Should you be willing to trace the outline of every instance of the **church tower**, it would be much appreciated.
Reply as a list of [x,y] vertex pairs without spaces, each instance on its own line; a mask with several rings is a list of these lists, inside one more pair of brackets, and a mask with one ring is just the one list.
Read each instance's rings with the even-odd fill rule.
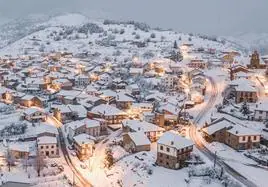
[[260,60],[259,55],[257,51],[253,51],[255,52],[251,55],[250,66],[252,68],[254,68],[259,69],[260,67]]

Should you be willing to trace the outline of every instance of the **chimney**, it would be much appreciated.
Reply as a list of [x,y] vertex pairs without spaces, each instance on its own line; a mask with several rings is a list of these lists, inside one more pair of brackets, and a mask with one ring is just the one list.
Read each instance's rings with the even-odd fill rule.
[[142,130],[140,129],[142,128],[138,127],[138,131]]
[[238,131],[234,132],[237,134],[238,134]]
[[171,145],[174,145],[174,143],[175,142],[171,141]]

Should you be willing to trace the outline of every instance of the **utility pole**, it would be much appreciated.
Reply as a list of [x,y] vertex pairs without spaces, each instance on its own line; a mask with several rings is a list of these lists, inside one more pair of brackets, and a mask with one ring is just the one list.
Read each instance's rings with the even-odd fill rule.
[[217,151],[215,151],[214,158],[214,169],[216,166],[217,155]]

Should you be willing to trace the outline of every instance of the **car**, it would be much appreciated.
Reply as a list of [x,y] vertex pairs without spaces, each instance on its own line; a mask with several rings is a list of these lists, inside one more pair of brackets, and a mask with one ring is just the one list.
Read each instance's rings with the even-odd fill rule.
[[74,149],[73,146],[69,145],[68,148],[69,150],[73,150]]
[[76,152],[72,151],[71,154],[73,156],[77,156]]
[[86,169],[87,168],[86,164],[82,163],[84,164],[80,164],[80,166],[82,169]]
[[64,167],[61,165],[59,165],[58,168],[60,171],[64,171]]
[[59,165],[57,163],[53,163],[49,166],[53,167],[57,167]]

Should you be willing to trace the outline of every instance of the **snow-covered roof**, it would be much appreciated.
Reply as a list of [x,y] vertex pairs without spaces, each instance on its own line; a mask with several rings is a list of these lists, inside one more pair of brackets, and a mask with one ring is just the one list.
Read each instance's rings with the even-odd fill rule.
[[254,108],[255,111],[268,111],[268,102],[266,101],[267,102],[263,102],[256,104],[256,106]]
[[225,119],[220,119],[222,120],[217,120],[213,123],[207,127],[206,127],[202,129],[206,134],[211,135],[218,131],[223,129],[226,128],[231,127],[235,124],[231,122],[230,121]]
[[32,108],[27,108],[24,112],[24,114],[29,115],[35,114],[34,113],[39,111],[42,112],[44,112],[40,109],[39,109],[31,107]]
[[29,149],[29,145],[24,143],[12,143],[10,144],[9,145],[9,149],[14,151],[25,152],[30,152]]
[[104,116],[122,115],[125,115],[126,113],[113,106],[105,104],[100,104],[102,105],[99,105],[95,107],[90,111],[93,113],[106,115]]
[[41,145],[42,144],[57,144],[57,138],[52,136],[40,136],[42,137],[38,137],[37,140],[37,144]]
[[117,94],[115,94],[117,93],[111,90],[101,90],[101,94],[102,92],[101,96],[108,97],[106,96],[111,97],[116,97]]
[[70,128],[74,130],[84,125],[85,125],[85,124],[84,120],[79,120],[77,121],[73,121],[69,123],[65,124],[65,127],[66,125],[69,129]]
[[100,122],[96,120],[86,119],[85,118],[85,123],[87,128],[101,127],[100,126]]
[[86,118],[87,116],[87,111],[85,107],[81,105],[69,105],[71,104],[68,105],[69,109],[73,112],[75,112],[79,115],[77,116],[81,118]]
[[121,102],[134,102],[134,99],[131,97],[126,95],[126,94],[119,92],[118,94],[117,92],[116,101]]
[[90,135],[83,133],[81,134],[80,134],[76,136],[73,137],[74,141],[78,144],[80,145],[85,144],[93,144],[94,146],[94,140],[92,140]]
[[140,132],[129,132],[128,134],[129,136],[136,146],[145,145],[150,145],[150,142],[148,138],[144,133]]
[[42,124],[36,126],[35,128],[36,134],[38,134],[45,133],[45,132],[57,135],[58,133],[58,131],[56,127],[52,125],[44,123],[40,123]]
[[157,142],[159,144],[161,144],[176,148],[178,150],[187,147],[192,146],[195,144],[190,140],[185,138],[177,134],[173,131],[167,131],[161,136]]
[[235,89],[237,90],[235,91],[244,92],[257,92],[257,89],[254,87],[248,84],[244,84],[242,85],[238,85]]
[[56,108],[62,112],[63,113],[70,113],[71,112],[70,108],[66,105],[52,105],[52,108]]
[[144,68],[130,68],[129,71],[130,74],[142,74],[144,70],[142,69]]
[[23,100],[32,100],[35,96],[30,95],[26,95],[21,98]]
[[260,135],[260,133],[254,130],[248,128],[241,125],[234,125],[233,127],[228,130],[228,132],[234,135],[239,136],[246,136],[251,135],[249,136],[256,135]]
[[125,119],[127,120],[123,120],[122,123],[123,127],[127,127],[127,126],[136,132],[147,132],[160,131],[164,131],[165,129],[156,125],[153,124],[145,121],[135,120],[131,120]]

